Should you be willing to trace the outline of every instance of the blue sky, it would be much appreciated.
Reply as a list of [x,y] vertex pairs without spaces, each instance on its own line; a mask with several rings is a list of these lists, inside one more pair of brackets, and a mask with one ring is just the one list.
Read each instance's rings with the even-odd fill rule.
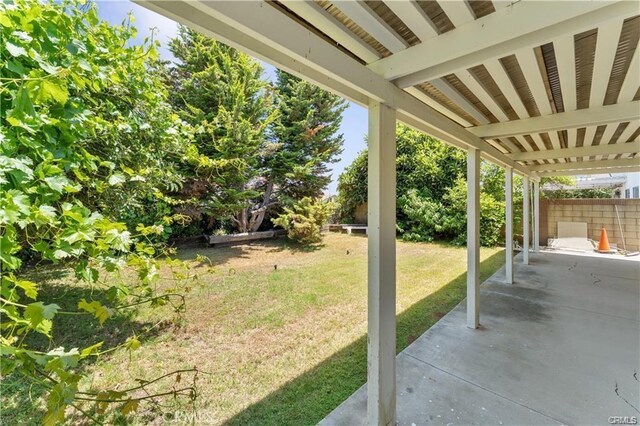
[[[104,20],[114,24],[121,24],[129,12],[132,12],[135,18],[135,26],[138,30],[137,42],[141,43],[144,38],[150,34],[151,28],[157,28],[157,37],[161,44],[160,53],[166,59],[174,59],[167,48],[168,41],[176,34],[178,26],[175,22],[129,1],[97,1],[99,16]],[[353,103],[349,103],[348,107],[343,114],[343,120],[340,130],[345,139],[344,150],[341,156],[341,161],[333,165],[332,181],[327,191],[328,194],[336,194],[337,177],[353,160],[356,156],[366,145],[364,139],[367,129],[367,110]],[[264,62],[265,76],[271,79],[274,75],[274,67]]]

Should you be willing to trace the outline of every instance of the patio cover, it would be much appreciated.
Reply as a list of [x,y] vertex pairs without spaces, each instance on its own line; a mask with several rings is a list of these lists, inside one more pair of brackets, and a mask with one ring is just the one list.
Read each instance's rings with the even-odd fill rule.
[[479,326],[479,190],[481,156],[506,169],[507,242],[506,282],[513,283],[512,173],[524,176],[524,222],[523,263],[529,264],[530,185],[533,181],[533,249],[539,249],[539,181],[541,176],[589,174],[640,171],[640,48],[640,4],[636,1],[416,1],[412,0],[366,1],[287,0],[273,1],[136,0],[144,6],[342,96],[369,109],[369,352],[368,423],[386,425],[395,422],[395,127],[396,119],[468,152],[468,259],[467,324],[471,329]]

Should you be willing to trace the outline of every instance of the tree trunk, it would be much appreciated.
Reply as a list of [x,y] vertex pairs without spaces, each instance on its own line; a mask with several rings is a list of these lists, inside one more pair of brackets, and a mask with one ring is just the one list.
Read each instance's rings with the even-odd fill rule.
[[258,209],[252,212],[251,218],[249,224],[250,232],[254,232],[258,230],[262,223],[264,219],[267,209],[274,203],[270,203],[270,199],[273,191],[273,183],[268,182],[266,187],[264,196],[261,204]]
[[270,201],[273,190],[273,183],[268,182],[266,186],[262,202],[256,206],[250,206],[242,210],[237,216],[232,218],[232,219],[240,233],[249,232],[256,232],[261,225],[269,207],[276,203]]

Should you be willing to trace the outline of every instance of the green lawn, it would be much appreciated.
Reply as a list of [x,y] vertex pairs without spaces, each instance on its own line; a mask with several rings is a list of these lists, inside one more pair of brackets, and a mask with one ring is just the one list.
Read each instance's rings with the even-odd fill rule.
[[[208,256],[214,265],[213,270],[193,260],[192,270],[202,272],[204,285],[193,289],[187,296],[187,311],[176,321],[168,309],[141,311],[137,317],[121,317],[108,322],[102,328],[72,321],[55,331],[56,338],[67,346],[85,344],[84,339],[105,339],[112,343],[121,342],[133,332],[150,335],[140,349],[132,353],[119,351],[90,365],[92,385],[129,387],[138,378],[152,378],[168,371],[196,366],[204,372],[198,379],[199,396],[195,404],[200,423],[217,424],[296,425],[315,424],[366,381],[366,238],[329,233],[322,248],[305,252],[283,240],[254,245],[180,251],[180,258],[191,259],[198,253]],[[397,349],[402,350],[464,298],[466,283],[466,248],[437,244],[397,243],[397,304],[398,320]],[[43,403],[37,399],[38,391],[14,376],[2,381],[2,424],[40,423]],[[87,297],[89,290],[69,281],[63,270],[37,271],[40,279],[47,279],[46,292],[58,295],[65,306],[74,306],[80,298]],[[486,279],[504,263],[504,251],[499,248],[481,249],[481,279]],[[178,401],[167,407],[146,407],[133,422],[140,424],[159,419],[163,412],[179,409],[191,414],[194,409],[190,403]],[[161,385],[170,389],[173,383]]]

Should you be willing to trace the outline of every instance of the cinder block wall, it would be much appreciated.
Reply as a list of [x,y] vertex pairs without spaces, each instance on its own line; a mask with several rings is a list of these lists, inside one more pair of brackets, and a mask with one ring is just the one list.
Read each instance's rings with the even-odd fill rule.
[[588,237],[596,241],[600,239],[601,227],[605,226],[610,243],[616,243],[619,248],[623,248],[620,227],[616,217],[615,206],[617,206],[626,244],[627,250],[634,251],[640,250],[640,199],[561,199],[559,200],[540,200],[540,210],[540,245],[547,245],[547,239],[555,237],[557,233],[557,222],[561,221],[576,222],[586,222],[588,226]]

